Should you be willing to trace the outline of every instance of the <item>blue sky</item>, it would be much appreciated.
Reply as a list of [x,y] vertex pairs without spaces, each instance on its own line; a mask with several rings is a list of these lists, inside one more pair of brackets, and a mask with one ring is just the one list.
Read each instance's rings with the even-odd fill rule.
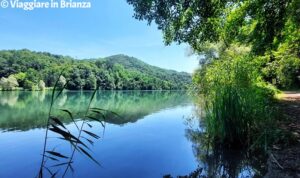
[[146,22],[138,21],[132,17],[133,13],[133,8],[126,3],[126,0],[89,0],[92,4],[92,9],[36,9],[32,11],[25,11],[21,9],[14,9],[10,8],[4,9],[0,8],[0,49],[21,49],[25,48],[37,51],[45,51],[57,54],[67,55],[78,58],[90,58],[103,57],[116,54],[124,54],[136,57],[150,64],[165,68],[181,71],[191,72],[197,67],[198,63],[195,57],[187,57],[186,53],[187,49],[187,45],[179,45],[173,44],[170,46],[164,46],[163,39],[161,31],[158,31],[155,25],[148,26]]

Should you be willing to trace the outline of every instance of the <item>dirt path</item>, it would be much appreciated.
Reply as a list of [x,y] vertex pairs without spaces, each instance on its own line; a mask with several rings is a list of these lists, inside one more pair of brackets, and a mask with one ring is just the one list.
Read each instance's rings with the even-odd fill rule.
[[282,99],[286,101],[299,101],[300,103],[300,91],[296,92],[292,91],[288,91],[284,92],[284,94],[282,95]]
[[284,92],[281,99],[279,103],[279,108],[286,119],[282,120],[279,125],[281,129],[286,131],[291,134],[291,137],[293,137],[294,142],[287,146],[282,145],[281,148],[275,148],[270,155],[268,162],[268,174],[264,177],[273,178],[300,178],[300,92],[294,92],[288,91],[290,92]]
[[292,133],[300,143],[300,92],[285,92],[283,95],[279,105],[281,111],[287,119],[284,123],[284,120],[281,126],[284,129],[286,129]]

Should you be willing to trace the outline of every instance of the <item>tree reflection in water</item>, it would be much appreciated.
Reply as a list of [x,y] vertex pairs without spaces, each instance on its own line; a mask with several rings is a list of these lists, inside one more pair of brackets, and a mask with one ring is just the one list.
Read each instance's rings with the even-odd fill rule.
[[[264,153],[257,151],[251,151],[247,148],[240,149],[236,148],[228,149],[230,148],[225,148],[220,144],[211,144],[211,143],[205,131],[205,126],[204,121],[195,117],[190,117],[186,119],[187,128],[186,129],[186,137],[192,142],[192,146],[193,152],[199,164],[197,169],[187,175],[181,175],[175,177],[182,178],[214,178],[218,177],[225,178],[232,178],[255,177],[263,177],[266,172],[266,161],[267,157]],[[172,178],[173,175],[166,174],[163,178]]]

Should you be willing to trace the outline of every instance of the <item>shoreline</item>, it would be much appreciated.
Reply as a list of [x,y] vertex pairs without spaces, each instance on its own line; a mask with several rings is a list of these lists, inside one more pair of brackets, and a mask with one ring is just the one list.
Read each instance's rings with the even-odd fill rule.
[[[139,89],[133,90],[112,90],[98,89],[98,91],[186,91],[186,92],[191,90],[187,89],[183,89],[169,90],[163,89],[165,90],[143,90]],[[7,92],[22,91],[37,92],[48,91],[53,89],[53,87],[49,87],[44,90],[32,90],[24,89],[18,88],[20,89],[6,90],[1,90],[1,89],[0,87],[0,92]],[[73,92],[81,91],[85,92],[86,91],[95,91],[93,90],[72,90],[64,89],[64,91],[72,91],[70,92],[75,91]]]

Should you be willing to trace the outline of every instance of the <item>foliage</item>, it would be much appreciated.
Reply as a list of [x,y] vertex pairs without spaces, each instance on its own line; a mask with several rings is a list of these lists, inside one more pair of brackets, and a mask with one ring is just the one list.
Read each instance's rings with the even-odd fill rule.
[[155,0],[126,0],[135,10],[134,17],[139,20],[147,20],[149,24],[154,21],[163,32],[165,42],[168,46],[171,42],[188,43],[194,52],[200,56],[201,67],[194,73],[193,80],[196,86],[204,95],[207,126],[208,132],[213,139],[226,143],[241,143],[245,146],[245,140],[249,144],[254,142],[255,136],[261,140],[263,134],[265,141],[269,133],[266,129],[270,124],[272,116],[272,100],[275,88],[266,82],[270,82],[279,87],[289,88],[293,86],[299,87],[300,39],[300,10],[300,0],[271,0],[267,1],[257,0],[229,1],[231,0],[220,1],[210,0],[206,1],[194,0],[169,0],[165,1]]
[[97,81],[97,80],[94,74],[89,74],[85,82],[85,84],[83,88],[84,89],[96,89]]
[[179,0],[169,1],[151,0],[147,1],[131,0],[126,0],[129,4],[133,5],[135,12],[134,17],[140,20],[147,20],[150,24],[153,20],[157,24],[159,29],[163,31],[166,44],[170,44],[172,41],[176,41],[180,43],[185,42],[189,43],[194,49],[198,49],[199,43],[212,42],[217,42],[219,38],[219,35],[221,20],[219,17],[223,15],[222,9],[224,9],[228,1],[200,1],[196,0],[184,1]]
[[253,46],[252,50],[257,52],[262,53],[271,46],[275,38],[280,39],[282,30],[289,17],[294,17],[299,15],[299,0],[286,0],[288,1],[276,0],[265,1],[257,0],[231,1],[232,0],[219,1],[179,0],[168,1],[152,0],[147,1],[133,0],[127,0],[129,4],[133,5],[135,12],[134,17],[140,20],[147,20],[150,24],[153,20],[163,32],[166,43],[169,44],[173,41],[180,42],[188,42],[197,52],[206,43],[216,43],[222,41],[229,44],[233,41],[244,43],[251,43]]
[[271,102],[276,90],[271,86],[263,81],[260,75],[259,68],[251,56],[243,55],[239,55],[227,53],[222,56],[222,60],[215,61],[200,72],[203,72],[200,79],[196,77],[200,75],[196,75],[194,80],[198,82],[201,91],[204,95],[206,114],[207,131],[214,140],[227,143],[229,145],[233,143],[248,144],[254,143],[255,139],[256,138],[260,137],[256,134],[265,133],[261,131],[268,129],[271,131],[270,127],[270,119],[272,118],[274,109]]
[[122,55],[118,55],[112,56],[102,59],[76,60],[70,57],[54,55],[47,53],[34,52],[27,50],[2,50],[0,53],[0,77],[6,77],[12,74],[15,75],[21,87],[31,90],[36,89],[40,80],[44,81],[46,87],[53,87],[57,78],[58,78],[61,70],[63,73],[59,80],[57,88],[61,88],[67,83],[66,89],[75,90],[93,90],[98,85],[100,89],[110,90],[114,89],[119,90],[130,90],[139,89],[143,90],[180,89],[186,89],[191,82],[191,76],[186,73],[163,69],[149,65],[135,58]]
[[262,69],[265,79],[280,87],[281,88],[287,89],[292,88],[296,88],[300,86],[300,61],[298,58],[289,56],[290,57],[284,58],[286,59],[280,58],[278,58],[271,62],[266,63],[266,67]]
[[26,73],[21,72],[13,75],[17,80],[20,86],[23,86],[24,84],[25,79],[26,77]]
[[11,74],[8,78],[2,77],[0,81],[0,88],[2,88],[4,90],[12,90],[16,87],[19,86],[19,85],[16,78],[12,75]]
[[[278,48],[270,52],[264,56],[265,61],[265,65],[262,71],[266,79],[271,82],[275,82],[278,87],[287,89],[290,88],[295,88],[300,86],[300,45],[300,28],[290,20],[286,23],[283,33],[284,42],[278,44]],[[274,41],[277,43],[279,42]]]
[[[90,99],[85,113],[82,117],[82,121],[80,127],[77,124],[73,115],[71,111],[67,109],[58,109],[62,112],[65,113],[74,124],[78,130],[78,134],[77,135],[63,123],[63,119],[54,115],[53,113],[55,102],[61,95],[64,88],[58,89],[57,91],[57,84],[60,79],[61,73],[56,81],[52,92],[50,105],[46,128],[44,142],[41,165],[40,166],[38,176],[40,178],[47,176],[55,177],[59,174],[61,168],[65,167],[65,171],[61,173],[64,178],[70,169],[74,173],[73,165],[75,153],[78,152],[84,155],[90,159],[98,165],[101,166],[99,162],[91,156],[91,151],[90,147],[94,143],[93,139],[98,139],[101,137],[96,134],[87,130],[93,126],[89,122],[99,122],[105,130],[105,123],[104,125],[105,117],[103,114],[103,109],[97,108],[92,108],[92,102],[95,96],[97,90],[94,91]],[[57,150],[58,145],[49,151],[47,146],[49,138],[49,133],[51,132],[59,136],[57,140],[62,140],[71,146],[71,151],[70,156],[63,153]]]
[[34,91],[34,89],[35,91],[37,87],[36,87],[35,83],[29,80],[25,80],[23,87],[25,89]]
[[222,52],[233,44],[244,45],[251,47],[251,53],[257,56],[263,56],[270,59],[265,60],[265,65],[270,65],[275,67],[267,67],[265,70],[266,79],[270,82],[276,80],[276,85],[280,87],[288,88],[294,85],[299,86],[299,77],[300,45],[300,10],[300,0],[271,0],[267,1],[255,0],[231,1],[232,0],[218,1],[210,0],[206,1],[192,0],[174,0],[170,1],[150,0],[146,1],[134,0],[127,0],[127,2],[133,6],[135,11],[134,17],[139,20],[146,20],[150,23],[154,21],[163,32],[166,45],[174,41],[180,43],[188,43],[194,52],[202,56],[200,64],[205,64],[221,56]]

